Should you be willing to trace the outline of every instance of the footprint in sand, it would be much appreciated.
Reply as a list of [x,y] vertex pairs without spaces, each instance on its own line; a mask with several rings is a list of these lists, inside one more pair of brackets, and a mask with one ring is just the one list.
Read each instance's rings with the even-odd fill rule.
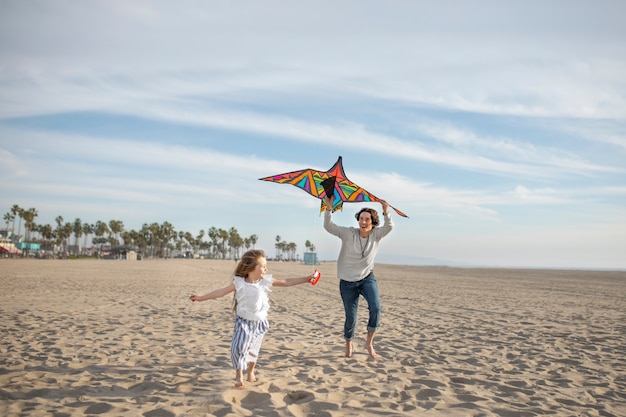
[[284,399],[285,403],[290,405],[293,404],[299,404],[308,402],[313,400],[314,396],[312,393],[304,391],[293,391],[286,395]]

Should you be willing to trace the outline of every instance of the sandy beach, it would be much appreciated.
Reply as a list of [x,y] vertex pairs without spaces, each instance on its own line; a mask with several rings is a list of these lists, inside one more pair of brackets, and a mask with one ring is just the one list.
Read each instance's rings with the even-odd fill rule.
[[[0,313],[2,318],[0,352],[0,416],[63,416],[86,415],[131,416],[417,416],[626,416],[626,272],[451,268],[378,265],[376,270],[383,307],[382,324],[375,342],[379,358],[371,361],[363,348],[367,308],[361,303],[354,357],[344,358],[343,315],[334,263],[321,263],[322,280],[319,284],[273,289],[270,325],[257,366],[257,382],[235,389],[229,352],[233,323],[232,296],[196,304],[187,300],[191,292],[204,293],[227,284],[236,264],[232,261],[194,260],[147,260],[136,262],[104,260],[0,260]],[[279,278],[308,275],[314,268],[302,264],[269,262],[270,273]]]

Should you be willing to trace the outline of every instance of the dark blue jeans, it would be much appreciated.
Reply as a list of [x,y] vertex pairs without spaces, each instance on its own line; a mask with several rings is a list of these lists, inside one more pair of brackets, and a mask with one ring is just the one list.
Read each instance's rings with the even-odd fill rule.
[[367,328],[368,332],[375,332],[379,326],[380,322],[380,314],[381,308],[378,288],[376,279],[373,272],[365,278],[356,282],[351,282],[340,280],[340,292],[344,306],[345,315],[344,332],[344,338],[347,340],[353,340],[356,326],[359,297],[361,294],[367,302],[369,311],[369,318]]

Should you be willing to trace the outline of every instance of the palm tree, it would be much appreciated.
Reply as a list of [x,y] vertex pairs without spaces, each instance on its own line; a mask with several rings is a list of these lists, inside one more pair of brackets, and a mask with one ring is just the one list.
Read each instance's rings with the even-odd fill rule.
[[109,228],[106,223],[101,221],[97,221],[95,225],[94,232],[95,236],[96,236],[93,240],[94,244],[100,244],[99,251],[99,257],[101,257],[103,244],[106,242],[106,238],[104,238],[104,234],[109,232]]
[[232,259],[239,259],[239,250],[243,244],[243,240],[238,232],[236,228],[232,227],[229,231],[229,237],[228,241]]
[[[17,204],[15,204],[11,207],[10,211],[12,215],[12,222],[13,220],[12,229],[12,234],[15,235],[15,220],[18,215],[22,210]],[[19,236],[17,235],[16,234],[16,238],[19,239]]]
[[201,249],[203,239],[205,235],[205,231],[201,229],[196,237],[195,242],[194,249],[194,253],[197,251],[199,255],[199,253]]
[[55,219],[56,224],[57,226],[54,233],[56,238],[55,241],[55,246],[56,246],[54,250],[56,250],[56,247],[60,247],[65,238],[64,239],[63,232],[63,217],[59,215]]
[[160,254],[161,242],[159,238],[160,227],[158,223],[155,222],[150,225],[148,230],[150,238],[149,243],[151,247],[151,254],[154,258],[155,250],[158,246],[158,250],[156,250],[156,255],[159,256]]
[[185,235],[185,232],[181,231],[177,232],[175,248],[176,249],[179,255],[181,255],[183,251],[183,243]]
[[295,257],[297,248],[297,245],[293,242],[288,243],[289,258],[291,261],[295,261]]
[[27,210],[24,210],[22,216],[25,221],[26,239],[30,239],[30,233],[33,229],[34,223],[34,219],[38,216],[38,212],[35,208],[31,208]]
[[94,232],[95,226],[88,223],[84,223],[82,226],[82,231],[84,235],[84,249],[88,248],[87,247],[87,241],[88,235],[92,234]]
[[25,220],[26,238],[25,237],[26,243],[26,247],[25,256],[28,257],[30,249],[30,235],[35,226],[34,221],[38,214],[37,210],[35,208],[31,208],[27,210],[22,210],[22,216]]
[[38,227],[38,231],[40,234],[42,238],[45,245],[52,245],[53,240],[55,236],[54,230],[53,230],[51,225],[47,224],[45,225],[39,225]]
[[6,234],[7,239],[9,236],[9,232],[8,234],[9,228],[9,223],[15,219],[15,215],[10,211],[6,213],[3,218],[5,220],[6,224],[6,230],[7,236]]
[[62,230],[62,232],[64,239],[65,250],[66,254],[69,250],[70,242],[70,236],[72,235],[73,231],[73,224],[69,222],[67,222],[63,225]]
[[282,257],[279,251],[281,238],[278,234],[275,238],[276,244],[275,243],[276,253],[276,258],[278,261]]
[[219,233],[217,229],[218,228],[212,227],[208,229],[208,235],[211,240],[212,254],[211,258],[215,258],[219,247],[218,238],[219,240]]
[[189,232],[183,232],[183,237],[186,242],[184,246],[185,249],[189,250],[193,249],[193,253],[195,254],[196,252],[195,239],[191,233]]
[[249,238],[249,240],[251,244],[253,249],[255,248],[255,245],[258,241],[258,236],[256,234],[252,234]]
[[227,251],[226,248],[226,244],[229,238],[229,233],[225,230],[220,228],[219,230],[218,228],[218,236],[220,240],[219,247],[219,251],[221,255],[222,259],[226,259],[226,255]]
[[[167,257],[169,252],[171,248],[170,244],[172,240],[176,238],[176,232],[172,224],[166,221],[159,226],[159,234],[158,232],[160,243],[160,253],[161,257]],[[168,253],[164,253],[167,251]]]
[[74,253],[75,255],[79,255],[79,240],[83,233],[83,226],[80,218],[76,218],[73,225],[73,233],[75,238]]
[[145,248],[145,240],[140,232],[134,230],[130,230],[132,231],[129,231],[130,238],[130,242],[132,242],[133,247],[137,252],[138,254],[142,253],[142,248]]
[[150,247],[150,257],[154,256],[153,255],[153,238],[151,232],[150,226],[146,223],[144,223],[140,232],[139,233],[141,237],[140,238],[144,254],[147,256],[148,254],[148,250]]
[[24,217],[25,210],[16,205],[15,204],[11,210],[16,209],[16,213],[19,218],[17,238],[19,242],[20,238],[21,240],[21,224],[22,220]]
[[207,256],[210,256],[212,249],[212,242],[202,241],[200,245],[200,250],[207,254]]
[[134,249],[132,237],[131,233],[128,231],[122,231],[120,235],[120,237],[122,240],[122,245],[125,246],[131,247]]
[[118,240],[119,235],[123,230],[124,229],[123,222],[120,220],[110,220],[109,223],[110,232],[114,235],[114,239],[115,245],[119,245],[119,238]]

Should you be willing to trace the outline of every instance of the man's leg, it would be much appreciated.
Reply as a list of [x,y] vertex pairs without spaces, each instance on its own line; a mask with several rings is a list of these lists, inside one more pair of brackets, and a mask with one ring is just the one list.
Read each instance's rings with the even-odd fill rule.
[[359,294],[356,283],[340,280],[340,292],[343,302],[345,315],[344,330],[344,337],[346,341],[346,357],[352,357],[353,350],[352,345],[352,341],[354,337],[358,308],[358,300]]
[[373,344],[374,335],[380,323],[380,318],[381,306],[377,282],[374,275],[371,274],[361,282],[360,291],[368,303],[369,316],[367,328],[368,332],[367,338],[365,346],[371,359],[376,359],[377,355],[374,349]]

